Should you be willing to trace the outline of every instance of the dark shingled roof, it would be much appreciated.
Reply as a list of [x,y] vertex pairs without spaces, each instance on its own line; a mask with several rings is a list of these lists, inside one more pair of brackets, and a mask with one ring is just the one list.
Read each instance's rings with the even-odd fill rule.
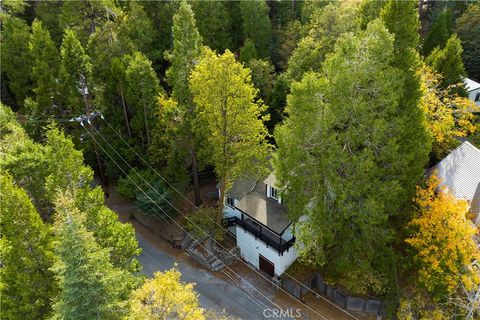
[[227,193],[228,196],[236,199],[237,201],[235,206],[240,210],[280,235],[291,223],[291,222],[288,218],[287,210],[285,206],[270,198],[266,194],[267,183],[273,187],[275,184],[275,176],[271,173],[267,178],[262,181],[258,181],[243,178],[236,180],[232,187]]

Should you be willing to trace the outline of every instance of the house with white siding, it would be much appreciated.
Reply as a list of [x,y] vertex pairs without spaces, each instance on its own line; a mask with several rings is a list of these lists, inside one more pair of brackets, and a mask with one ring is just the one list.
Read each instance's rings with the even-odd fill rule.
[[464,81],[465,87],[467,91],[469,99],[475,103],[477,107],[480,107],[480,83],[468,78],[465,78]]
[[229,231],[236,236],[237,242],[242,258],[256,268],[263,271],[273,277],[281,275],[297,258],[297,251],[293,246],[295,238],[292,231],[292,221],[288,220],[287,211],[279,194],[279,190],[275,186],[275,176],[271,173],[266,179],[258,180],[243,178],[237,180],[226,194],[224,217],[223,221]]
[[470,205],[469,211],[473,214],[475,225],[480,226],[480,149],[479,149],[467,141],[464,142],[433,167],[431,168],[430,173],[436,170],[437,175],[441,182],[440,188],[444,188],[445,192],[449,192],[456,197],[454,198],[466,200]]

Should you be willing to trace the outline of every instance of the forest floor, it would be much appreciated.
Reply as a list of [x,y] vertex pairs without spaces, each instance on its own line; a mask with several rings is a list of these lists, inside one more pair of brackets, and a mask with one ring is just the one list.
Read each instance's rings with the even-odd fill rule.
[[[142,250],[139,260],[143,267],[141,273],[151,278],[155,272],[168,270],[175,265],[182,274],[183,281],[196,283],[195,289],[198,293],[201,306],[205,308],[224,315],[229,319],[245,319],[252,320],[270,318],[271,312],[264,309],[274,309],[280,307],[284,310],[293,310],[291,314],[296,315],[295,310],[299,309],[302,316],[295,318],[308,319],[350,320],[355,319],[325,300],[313,297],[306,297],[307,307],[303,306],[299,301],[279,290],[270,282],[266,280],[244,263],[236,261],[222,271],[213,273],[192,260],[184,251],[174,248],[168,239],[177,237],[179,230],[172,230],[171,226],[164,223],[158,222],[152,226],[136,220],[133,215],[138,216],[137,208],[133,201],[121,197],[114,189],[110,187],[109,196],[106,200],[106,205],[119,215],[119,220],[125,223],[130,223],[135,229],[137,239]],[[372,319],[366,317],[356,316],[360,319]],[[308,307],[316,311],[319,315],[311,311]]]

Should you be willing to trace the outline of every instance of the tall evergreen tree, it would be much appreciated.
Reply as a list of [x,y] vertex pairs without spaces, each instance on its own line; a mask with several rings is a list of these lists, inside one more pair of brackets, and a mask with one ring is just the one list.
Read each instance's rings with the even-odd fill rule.
[[56,128],[49,129],[46,134],[46,146],[42,145],[31,140],[17,121],[13,112],[0,103],[0,142],[2,149],[0,160],[4,171],[12,176],[15,182],[26,190],[44,220],[51,221],[52,206],[58,191],[67,191],[75,195],[76,206],[82,211],[86,213],[86,225],[88,230],[92,231],[98,244],[102,247],[111,250],[110,258],[113,265],[131,272],[139,271],[139,265],[136,259],[140,252],[133,228],[130,224],[122,224],[115,213],[104,206],[104,194],[99,187],[93,189],[90,187],[93,177],[93,171],[83,164],[83,153],[75,148],[73,142],[63,132]]
[[463,51],[461,42],[456,35],[452,35],[448,40],[444,48],[440,50],[434,50],[426,60],[427,64],[431,66],[436,72],[441,74],[443,78],[440,83],[442,89],[452,85],[456,85],[459,87],[454,91],[466,97],[466,91],[464,85],[464,78],[466,75],[462,59],[462,55]]
[[190,80],[190,87],[193,94],[194,101],[197,106],[196,113],[198,117],[194,131],[205,135],[210,147],[202,151],[214,167],[220,183],[220,198],[217,222],[221,224],[225,198],[225,192],[229,190],[236,179],[242,176],[251,176],[255,177],[266,172],[265,164],[269,150],[269,146],[265,140],[268,134],[263,122],[269,118],[261,115],[266,108],[255,99],[257,91],[252,85],[250,72],[237,62],[231,52],[227,50],[224,54],[218,56],[210,50],[206,50],[205,55],[193,71]]
[[85,228],[85,214],[76,208],[73,200],[65,194],[58,196],[55,206],[56,210],[55,229],[56,233],[55,252],[58,258],[52,268],[59,283],[60,292],[53,306],[53,319],[121,319],[124,315],[125,303],[130,294],[133,282],[131,276],[124,271],[114,268],[109,260],[109,250],[98,246],[91,232]]
[[31,94],[32,85],[31,80],[32,64],[32,60],[29,49],[30,33],[30,28],[26,22],[22,19],[17,17],[5,15],[2,19],[2,28],[1,32],[2,40],[1,50],[2,60],[2,74],[4,73],[8,79],[2,80],[6,82],[10,90],[15,96],[15,101],[18,106],[22,106],[26,97]]
[[161,53],[157,48],[155,41],[155,32],[153,24],[142,5],[136,1],[131,1],[129,4],[129,10],[120,22],[120,26],[118,36],[125,39],[120,39],[120,41],[127,42],[131,42],[135,49],[141,52],[149,58],[155,66],[161,57]]
[[30,54],[34,58],[32,72],[33,88],[37,110],[31,110],[31,113],[39,115],[55,115],[54,103],[57,91],[57,83],[59,60],[59,55],[54,43],[51,39],[48,31],[42,25],[41,21],[35,20],[32,25],[32,32],[29,44]]
[[225,7],[224,1],[194,1],[191,3],[192,9],[195,15],[195,19],[198,30],[203,39],[205,45],[209,46],[212,49],[220,53],[224,52],[228,48],[232,49],[232,40],[230,34],[231,24],[229,15]]
[[391,66],[394,56],[394,40],[378,19],[368,25],[366,30],[356,34],[347,33],[338,39],[334,51],[324,63],[321,74],[307,73],[301,82],[293,84],[286,111],[289,117],[276,131],[278,150],[276,161],[277,178],[283,187],[287,205],[292,218],[296,220],[305,214],[308,218],[296,223],[296,237],[302,245],[298,247],[301,257],[307,262],[317,266],[322,266],[329,281],[339,284],[356,293],[385,293],[392,284],[394,265],[393,251],[391,247],[392,232],[387,219],[405,204],[397,196],[403,189],[402,181],[406,179],[401,152],[398,147],[401,117],[398,112],[404,107],[399,104],[397,89],[403,81],[396,76],[400,70]]
[[133,112],[133,116],[130,123],[132,130],[140,137],[144,150],[147,150],[151,140],[152,119],[154,118],[154,112],[159,94],[163,91],[160,85],[156,74],[152,67],[151,62],[146,56],[139,52],[135,52],[129,59],[128,66],[125,72],[126,78],[128,84],[127,99]]
[[239,57],[239,61],[244,63],[248,63],[251,60],[256,59],[258,58],[258,54],[254,43],[251,39],[246,39],[244,44],[240,50]]
[[471,3],[467,10],[457,19],[455,30],[462,42],[463,49],[463,58],[466,70],[469,76],[470,77],[480,82],[480,39],[477,34],[480,34],[480,3]]
[[63,103],[62,111],[68,114],[78,114],[91,112],[90,105],[90,90],[92,90],[91,81],[92,66],[89,58],[73,30],[66,29],[64,35],[62,45],[60,49],[61,59],[59,76],[60,82],[60,93],[59,100]]
[[[419,26],[417,2],[412,0],[404,1],[391,0],[386,3],[381,12],[381,17],[390,33],[394,35],[394,53],[391,65],[399,70],[397,77],[403,81],[397,94],[401,108],[397,109],[398,115],[401,119],[398,132],[399,136],[398,145],[403,162],[400,166],[404,172],[400,175],[402,190],[397,196],[407,207],[415,193],[415,187],[423,176],[431,146],[425,124],[425,116],[420,105],[421,87],[419,76],[416,71],[420,63],[419,55],[417,51],[419,40],[418,30]],[[402,218],[407,218],[408,209],[403,211]]]
[[346,32],[351,32],[357,30],[359,25],[358,4],[350,2],[343,2],[341,3],[331,3],[324,7],[315,11],[311,17],[310,23],[308,25],[308,34],[300,40],[297,47],[293,52],[289,60],[288,65],[287,75],[290,81],[300,81],[305,73],[309,71],[320,71],[322,63],[325,59],[327,54],[333,50],[337,38]]
[[[191,174],[194,182],[195,200],[197,205],[201,203],[198,175],[197,144],[194,138],[192,123],[193,125],[195,105],[188,84],[188,80],[191,72],[200,59],[202,44],[202,39],[197,29],[193,13],[191,8],[187,2],[182,1],[178,10],[173,19],[173,25],[172,29],[173,39],[173,46],[171,51],[166,53],[166,58],[172,63],[166,74],[167,80],[172,88],[172,92],[171,96],[178,104],[177,118],[175,132],[170,143],[169,148],[170,154],[168,163],[171,168],[178,166],[180,158],[188,159],[183,168],[191,167]],[[161,117],[168,117],[169,114],[174,115],[163,108],[161,112]],[[180,168],[183,172],[185,169]]]
[[443,49],[450,35],[451,31],[447,29],[447,19],[450,17],[446,10],[442,10],[437,16],[431,25],[425,38],[423,44],[423,56],[428,56],[437,46],[439,49]]
[[53,273],[49,270],[53,263],[53,253],[52,236],[49,227],[44,224],[31,202],[26,192],[21,188],[15,185],[10,175],[1,173],[0,178],[0,205],[1,209],[0,222],[2,229],[2,236],[0,240],[0,246],[2,265],[0,269],[0,292],[2,299],[2,318],[7,320],[22,319],[46,319],[51,309],[51,299],[56,295],[56,284],[53,277]]
[[260,58],[270,59],[271,32],[272,34],[271,23],[269,17],[269,8],[264,0],[259,1],[241,1],[239,5],[242,19],[242,26],[244,39],[251,39],[254,43]]
[[86,44],[90,35],[96,31],[96,28],[104,24],[108,20],[113,19],[121,13],[121,9],[117,7],[115,1],[111,0],[82,0],[80,1],[64,1],[58,18],[61,29],[64,30],[68,28],[76,32],[78,37],[82,44]]

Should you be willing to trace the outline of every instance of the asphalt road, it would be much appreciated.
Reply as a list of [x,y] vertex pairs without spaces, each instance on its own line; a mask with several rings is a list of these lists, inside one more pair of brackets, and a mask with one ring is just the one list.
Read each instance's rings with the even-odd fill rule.
[[[177,268],[182,274],[182,280],[186,282],[192,282],[196,283],[195,289],[199,295],[199,300],[202,307],[208,309],[212,309],[220,313],[222,313],[230,319],[245,319],[249,320],[264,319],[263,313],[265,307],[258,306],[259,301],[254,302],[238,287],[230,282],[224,281],[201,267],[193,266],[188,262],[188,256],[184,253],[176,254],[170,250],[163,250],[150,240],[137,233],[137,238],[142,251],[139,260],[143,266],[142,273],[148,277],[152,277],[154,272],[168,270],[177,262]],[[269,303],[262,299],[261,303]],[[270,304],[269,308],[274,308]]]

